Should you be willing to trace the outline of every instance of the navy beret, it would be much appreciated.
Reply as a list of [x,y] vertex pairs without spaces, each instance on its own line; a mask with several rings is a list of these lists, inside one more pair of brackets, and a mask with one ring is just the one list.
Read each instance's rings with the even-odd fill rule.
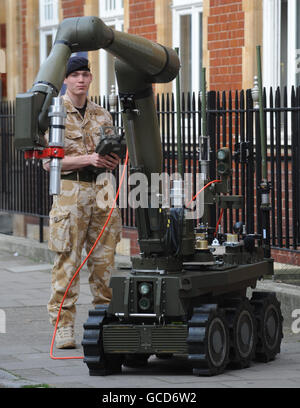
[[70,58],[67,65],[66,76],[66,77],[75,71],[90,71],[89,65],[89,61],[85,58],[83,57],[75,56]]

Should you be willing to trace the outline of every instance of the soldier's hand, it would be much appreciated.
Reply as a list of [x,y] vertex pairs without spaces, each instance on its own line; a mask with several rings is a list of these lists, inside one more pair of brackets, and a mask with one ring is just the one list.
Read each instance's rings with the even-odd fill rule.
[[90,155],[89,154],[90,164],[98,168],[106,168],[109,170],[114,170],[118,165],[120,161],[120,159],[116,154],[112,153],[109,155],[102,156],[97,153],[94,153]]
[[107,155],[103,157],[108,157],[108,159],[111,163],[112,167],[113,165],[113,167],[112,171],[113,170],[118,166],[121,160],[119,156],[115,153],[113,153],[113,152],[108,155]]

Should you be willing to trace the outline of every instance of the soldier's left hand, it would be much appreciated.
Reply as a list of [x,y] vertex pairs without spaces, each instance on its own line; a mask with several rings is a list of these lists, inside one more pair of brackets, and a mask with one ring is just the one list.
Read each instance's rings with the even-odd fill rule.
[[116,154],[112,152],[112,153],[109,154],[102,157],[105,159],[105,167],[110,170],[113,170],[119,165],[120,161],[120,157]]

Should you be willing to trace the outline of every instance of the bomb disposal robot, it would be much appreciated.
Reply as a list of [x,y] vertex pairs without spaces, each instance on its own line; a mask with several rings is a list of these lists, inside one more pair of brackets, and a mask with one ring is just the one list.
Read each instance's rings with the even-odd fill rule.
[[[255,288],[257,280],[264,275],[273,275],[273,260],[265,254],[260,234],[247,234],[247,226],[234,225],[235,234],[228,235],[223,245],[213,248],[215,225],[209,225],[209,205],[217,203],[220,208],[242,208],[243,196],[228,196],[228,187],[231,170],[231,158],[229,149],[223,148],[217,152],[217,172],[220,182],[211,184],[205,191],[205,210],[201,225],[194,231],[193,221],[188,216],[189,208],[136,208],[136,218],[141,256],[132,258],[132,269],[127,277],[114,275],[111,280],[113,295],[110,305],[91,310],[84,326],[84,337],[82,343],[84,351],[84,361],[88,366],[90,375],[103,375],[120,372],[125,358],[128,365],[146,364],[148,357],[153,354],[161,358],[169,358],[177,354],[186,355],[194,375],[213,375],[221,373],[230,362],[241,368],[249,366],[254,358],[268,363],[279,353],[282,336],[282,316],[279,303],[273,293],[254,291],[250,300],[246,296],[247,287]],[[67,62],[72,52],[104,49],[116,57],[115,68],[121,102],[124,127],[132,172],[142,172],[148,179],[150,204],[151,194],[160,195],[161,191],[151,191],[151,174],[162,172],[162,148],[156,110],[153,95],[152,84],[172,81],[179,73],[180,65],[177,53],[173,50],[143,38],[108,28],[97,16],[65,19],[59,26],[55,43],[49,56],[40,69],[33,86],[28,92],[17,96],[15,145],[19,149],[25,151],[27,157],[51,157],[50,189],[52,194],[59,194],[60,160],[63,155],[63,135],[64,113],[57,96],[64,80]],[[49,148],[45,150],[43,135],[50,125],[50,139]],[[178,195],[182,194],[182,188],[176,186]],[[204,183],[211,182],[208,175]]]

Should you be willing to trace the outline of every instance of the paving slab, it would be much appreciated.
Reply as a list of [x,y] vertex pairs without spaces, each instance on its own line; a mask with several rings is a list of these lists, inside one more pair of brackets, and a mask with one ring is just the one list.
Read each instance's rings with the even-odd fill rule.
[[53,266],[53,264],[35,264],[33,265],[13,266],[7,266],[6,269],[7,270],[14,273],[23,273],[37,271],[37,272],[46,271],[51,271]]

